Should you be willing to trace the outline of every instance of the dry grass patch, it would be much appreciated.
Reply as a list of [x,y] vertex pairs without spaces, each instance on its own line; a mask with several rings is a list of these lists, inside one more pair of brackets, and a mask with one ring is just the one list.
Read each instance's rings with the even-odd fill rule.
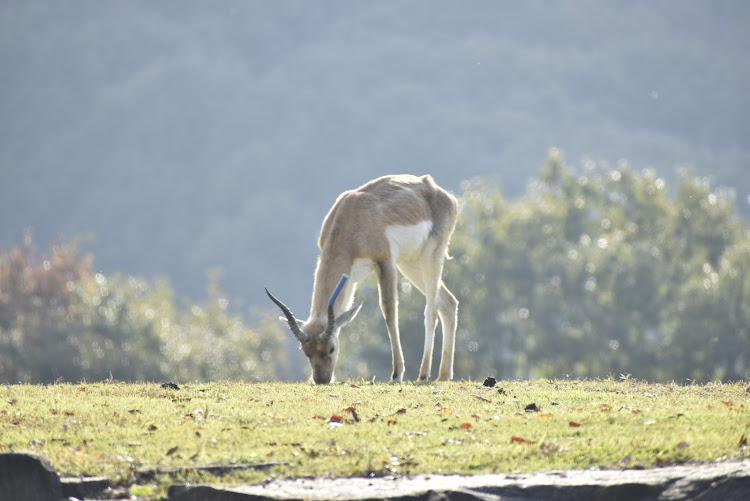
[[[422,473],[464,474],[582,468],[629,468],[749,458],[746,437],[750,436],[750,397],[746,383],[697,385],[651,384],[633,380],[563,381],[504,381],[492,388],[472,381],[445,383],[391,385],[349,382],[317,387],[304,383],[215,383],[182,385],[178,391],[155,384],[89,383],[44,386],[14,385],[0,387],[0,451],[34,451],[49,460],[62,475],[102,475],[133,487],[133,491],[148,497],[163,492],[164,485],[177,481],[216,482],[215,475],[194,470],[198,466],[210,464],[275,463],[267,469],[235,472],[221,478],[224,483],[257,483],[273,477],[403,475]],[[147,469],[168,472],[151,478],[142,472]]]

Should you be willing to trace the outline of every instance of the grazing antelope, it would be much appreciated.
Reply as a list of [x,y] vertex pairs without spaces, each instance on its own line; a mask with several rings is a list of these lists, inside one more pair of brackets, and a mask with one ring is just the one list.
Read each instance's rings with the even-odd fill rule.
[[[438,380],[452,380],[458,302],[441,279],[444,261],[457,218],[457,200],[436,184],[431,176],[392,175],[378,178],[356,189],[341,194],[323,221],[318,243],[321,251],[315,272],[311,310],[307,321],[298,321],[287,307],[266,290],[269,297],[283,312],[292,332],[300,342],[312,368],[312,379],[317,384],[327,384],[332,381],[339,351],[339,329],[354,319],[362,305],[351,307],[357,283],[372,269],[376,270],[379,286],[380,302],[391,344],[393,365],[392,380],[401,382],[404,374],[404,361],[398,326],[397,268],[427,297],[424,311],[425,341],[419,380],[430,379],[436,326],[439,318],[442,324],[442,354]],[[346,284],[344,275],[352,278]]]

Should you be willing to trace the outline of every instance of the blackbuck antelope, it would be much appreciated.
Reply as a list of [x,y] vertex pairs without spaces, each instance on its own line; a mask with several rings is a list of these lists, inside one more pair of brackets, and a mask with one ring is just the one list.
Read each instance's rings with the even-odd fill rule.
[[[442,270],[457,217],[457,201],[452,195],[437,185],[431,176],[392,175],[376,179],[356,189],[341,194],[323,221],[318,243],[321,251],[315,272],[311,310],[307,321],[298,321],[289,309],[266,289],[268,296],[282,310],[292,332],[300,342],[312,368],[312,379],[317,384],[327,384],[332,381],[339,351],[339,329],[354,319],[362,305],[351,307],[357,283],[372,269],[376,270],[379,286],[380,302],[391,344],[393,365],[392,380],[401,382],[404,372],[404,361],[398,326],[398,269],[426,296],[426,306],[424,311],[425,341],[419,380],[430,379],[436,326],[439,318],[442,324],[442,354],[438,380],[452,380],[458,302],[442,281]],[[343,274],[350,276],[349,282],[339,281]],[[329,299],[333,307],[328,308]]]

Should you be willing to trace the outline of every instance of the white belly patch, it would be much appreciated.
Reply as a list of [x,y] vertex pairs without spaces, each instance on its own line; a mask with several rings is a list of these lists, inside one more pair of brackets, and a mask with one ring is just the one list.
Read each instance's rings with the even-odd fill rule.
[[360,258],[355,260],[350,271],[350,276],[351,280],[355,283],[359,282],[372,270],[373,264],[372,260],[365,258]]
[[420,252],[427,240],[433,225],[431,221],[423,221],[415,225],[397,225],[386,227],[386,236],[389,242],[392,255],[395,259],[399,256],[406,256]]

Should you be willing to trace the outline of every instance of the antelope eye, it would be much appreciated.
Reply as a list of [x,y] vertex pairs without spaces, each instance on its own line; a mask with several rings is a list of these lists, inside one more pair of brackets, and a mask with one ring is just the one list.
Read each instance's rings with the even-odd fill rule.
[[329,351],[329,356],[331,353],[332,355],[335,350],[335,347],[331,347]]

